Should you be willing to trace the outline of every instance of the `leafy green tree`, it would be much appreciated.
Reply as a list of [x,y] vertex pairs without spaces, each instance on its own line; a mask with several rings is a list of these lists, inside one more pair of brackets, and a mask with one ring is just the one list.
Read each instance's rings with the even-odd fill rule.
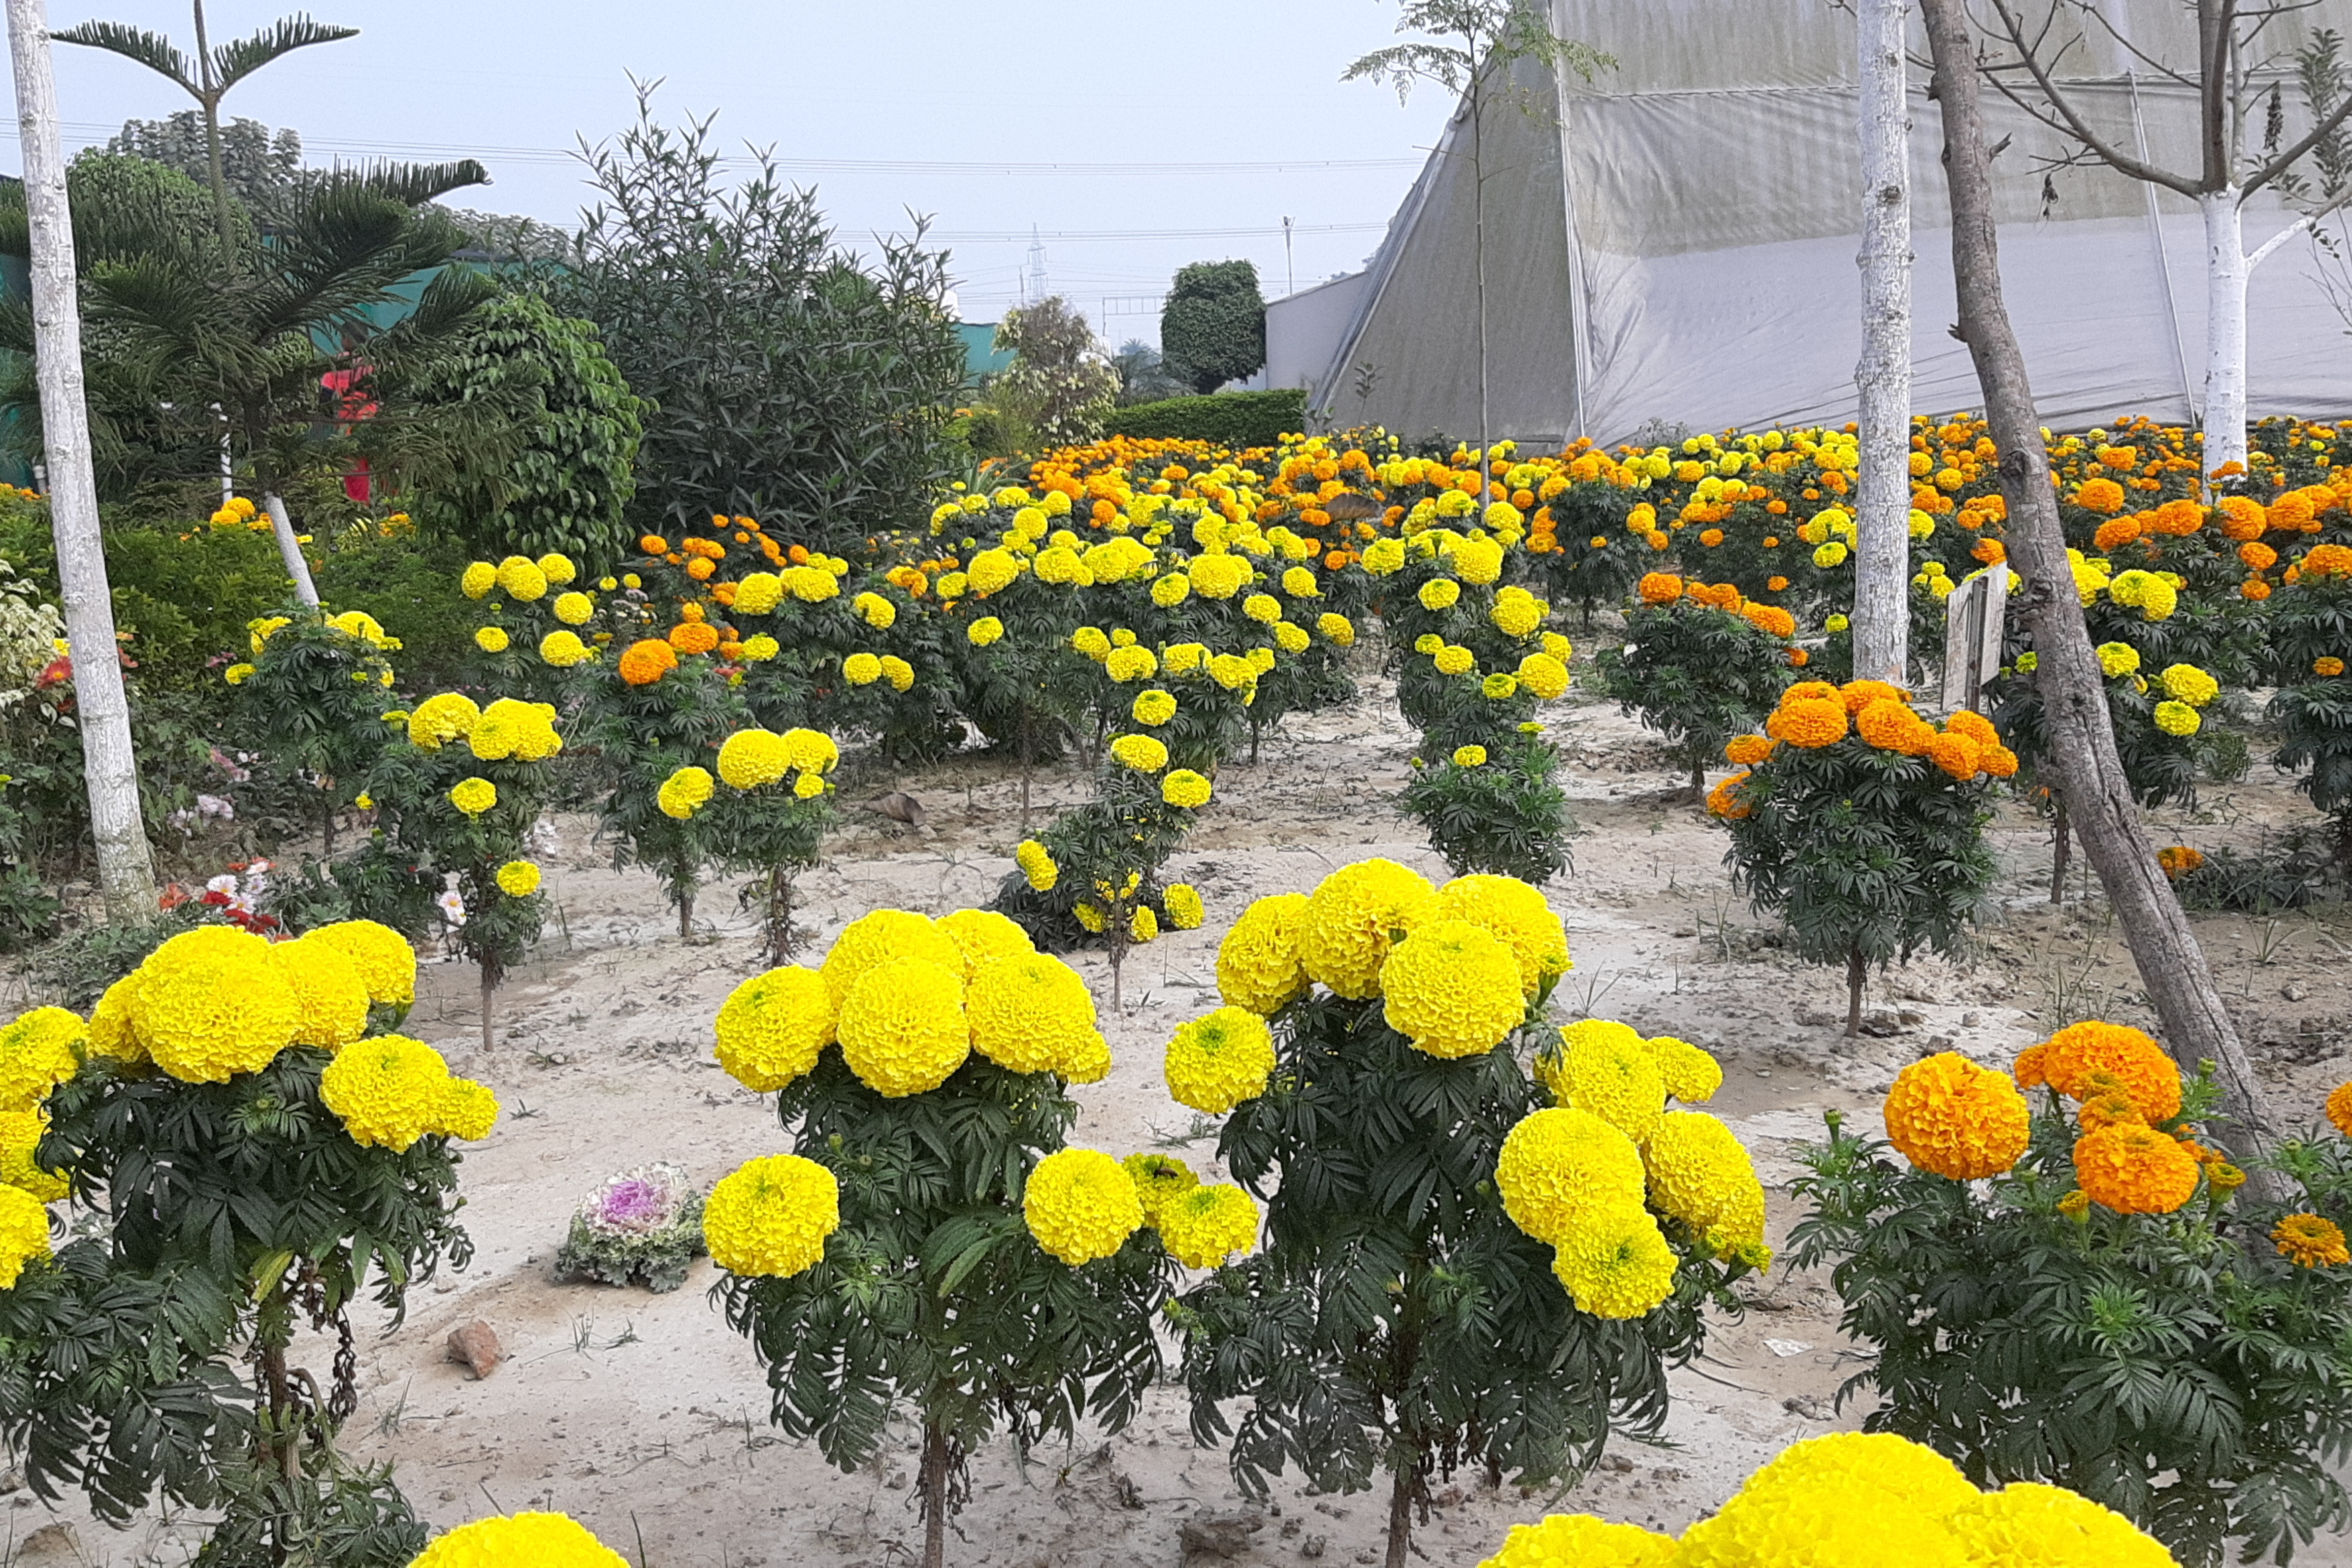
[[512,291],[490,300],[467,318],[402,392],[425,409],[476,404],[514,428],[506,462],[492,464],[460,463],[448,479],[425,490],[415,506],[419,520],[494,560],[517,552],[534,557],[554,551],[576,557],[592,574],[605,570],[629,548],[624,511],[635,492],[635,466],[646,405],[630,392],[599,342],[593,323],[561,317],[541,298]]
[[587,211],[576,257],[547,276],[548,298],[562,315],[593,321],[630,389],[648,402],[631,523],[640,532],[672,533],[706,526],[711,515],[751,515],[782,536],[846,552],[880,531],[919,525],[936,491],[969,467],[948,426],[965,378],[965,349],[943,307],[946,258],[914,238],[884,240],[871,267],[836,242],[810,192],[791,190],[772,161],[761,156],[751,177],[727,189],[706,119],[674,131],[655,122],[646,89],[635,125],[588,154],[599,204]]
[[[266,217],[275,215],[302,177],[302,150],[299,133],[290,129],[273,130],[262,122],[240,117],[219,127],[223,175],[230,195],[247,212]],[[130,120],[103,147],[106,154],[133,157],[167,167],[208,188],[210,151],[207,129],[200,110],[184,110],[156,121]]]
[[1176,273],[1160,317],[1161,350],[1169,373],[1189,384],[1197,394],[1208,395],[1227,382],[1244,379],[1265,363],[1265,304],[1255,263],[1243,259],[1189,264]]
[[994,336],[995,347],[1014,353],[1014,363],[989,383],[985,405],[1001,454],[1026,453],[1093,440],[1115,405],[1121,380],[1084,317],[1058,295],[1027,307],[1006,311]]

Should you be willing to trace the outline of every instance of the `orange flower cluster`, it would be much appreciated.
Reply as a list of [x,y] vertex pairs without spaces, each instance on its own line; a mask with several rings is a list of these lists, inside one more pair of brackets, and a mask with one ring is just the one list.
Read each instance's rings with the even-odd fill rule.
[[645,686],[654,684],[677,667],[677,658],[671,644],[665,640],[649,638],[636,642],[623,653],[618,664],[618,671],[624,681],[632,686]]
[[2145,1121],[2160,1124],[2180,1114],[2181,1085],[2178,1067],[2151,1037],[2130,1026],[2094,1020],[2074,1024],[2019,1055],[2013,1071],[2019,1084],[2029,1089],[2045,1085],[2078,1102],[2094,1098],[2109,1079],[2127,1096]]
[[1982,1068],[1958,1053],[1947,1051],[1909,1065],[1898,1075],[1885,1104],[1884,1114],[1891,1142],[1917,1168],[1955,1180],[1972,1180],[2000,1174],[2013,1167],[2030,1142],[2030,1115],[2026,1102],[2009,1075]]
[[2120,1214],[2169,1214],[2184,1206],[2196,1193],[2200,1172],[2200,1161],[2180,1140],[2141,1123],[2116,1123],[2087,1131],[2075,1142],[2074,1163],[2077,1184],[2094,1203]]
[[2176,879],[2181,876],[2198,869],[2204,864],[2204,858],[2200,851],[2191,847],[2176,845],[2161,848],[2158,854],[2158,866],[2168,878]]
[[[1941,731],[1909,706],[1908,694],[1887,683],[1864,679],[1836,686],[1822,681],[1801,681],[1789,688],[1765,726],[1770,737],[1804,749],[1822,749],[1844,740],[1851,731],[1872,748],[1927,758],[1956,781],[1967,782],[1983,774],[2001,779],[2014,775],[2019,762],[1987,719],[1969,710],[1955,712]],[[1740,737],[1732,743],[1751,752],[1761,737]],[[1735,763],[1751,760],[1734,755]]]
[[2332,1124],[2347,1137],[2352,1137],[2352,1081],[2347,1081],[2331,1093],[2326,1103],[2326,1112]]

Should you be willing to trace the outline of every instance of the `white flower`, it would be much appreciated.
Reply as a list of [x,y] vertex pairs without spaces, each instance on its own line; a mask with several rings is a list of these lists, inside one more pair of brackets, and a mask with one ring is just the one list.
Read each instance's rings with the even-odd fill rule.
[[232,874],[222,874],[208,880],[205,885],[205,891],[233,897],[238,893],[237,879]]
[[466,924],[467,915],[462,896],[453,889],[443,892],[436,898],[436,902],[446,922],[453,928]]

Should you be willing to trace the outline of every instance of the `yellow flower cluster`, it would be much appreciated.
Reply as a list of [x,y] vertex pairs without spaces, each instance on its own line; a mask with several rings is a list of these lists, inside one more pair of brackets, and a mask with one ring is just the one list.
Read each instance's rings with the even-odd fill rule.
[[1308,899],[1299,939],[1299,960],[1307,975],[1341,997],[1361,1001],[1381,994],[1381,972],[1396,942],[1434,913],[1436,891],[1422,875],[1391,860],[1374,858],[1342,868],[1328,876]]
[[1016,848],[1014,859],[1018,868],[1033,890],[1041,892],[1052,890],[1058,879],[1058,868],[1052,856],[1044,845],[1034,839],[1024,839]]
[[495,873],[496,885],[507,896],[519,899],[530,897],[539,889],[542,879],[540,867],[532,861],[515,859],[502,864]]
[[599,1542],[591,1532],[564,1514],[536,1511],[477,1520],[441,1535],[410,1563],[409,1568],[628,1568],[625,1559]]
[[717,1059],[725,1071],[756,1093],[782,1089],[814,1068],[824,1047],[834,1040],[835,1008],[821,975],[799,965],[775,968],[740,983],[726,998],[714,1021]]
[[354,1142],[404,1152],[423,1137],[435,1134],[470,1140],[486,1137],[498,1114],[496,1099],[484,1086],[452,1075],[444,1058],[429,1045],[400,1035],[387,1035],[356,1042],[341,1049],[320,1075],[320,1101],[341,1119]]
[[298,1019],[289,1044],[336,1048],[359,1039],[365,1031],[371,999],[356,963],[339,945],[306,937],[273,945],[268,954],[292,990]]
[[1024,1190],[1024,1215],[1029,1232],[1044,1250],[1073,1268],[1116,1254],[1146,1220],[1136,1183],[1118,1160],[1091,1149],[1065,1148],[1044,1156],[1029,1174]]
[[37,1148],[49,1125],[46,1110],[37,1107],[21,1110],[0,1110],[0,1184],[23,1190],[43,1204],[65,1197],[70,1185],[61,1173],[41,1167],[36,1158]]
[[1178,1027],[1170,1040],[1164,1060],[1164,1077],[1171,1093],[1180,1103],[1209,1114],[1222,1114],[1265,1092],[1277,1060],[1271,1032],[1262,1016],[1229,1004]]
[[1094,999],[1083,978],[1064,961],[1031,951],[1006,955],[982,965],[971,974],[965,996],[972,1047],[1008,1070],[1025,1073],[1060,1070],[1089,1055],[1099,1032]]
[[703,1218],[704,1238],[712,1260],[733,1274],[748,1277],[791,1277],[822,1261],[825,1241],[840,1225],[838,1183],[831,1171],[814,1162],[793,1154],[776,1154],[752,1159],[715,1184],[706,1202]]
[[1128,1156],[1120,1163],[1135,1187],[1146,1224],[1157,1227],[1167,1201],[1200,1184],[1197,1176],[1182,1160],[1171,1154],[1138,1153]]
[[679,821],[689,820],[715,794],[715,784],[710,772],[699,766],[690,764],[677,769],[659,786],[656,795],[656,805],[664,815]]
[[1439,918],[1420,923],[1390,952],[1379,973],[1386,1023],[1421,1050],[1442,1059],[1483,1054],[1499,1044],[1527,1016],[1520,965],[1512,950],[1483,927],[1465,921]]
[[0,1186],[0,1289],[14,1289],[26,1263],[47,1258],[51,1255],[49,1216],[40,1198],[16,1185]]
[[73,1078],[80,1064],[77,1047],[85,1045],[89,1031],[83,1018],[68,1009],[44,1005],[26,1012],[0,1029],[0,1110],[29,1110],[41,1103],[57,1085]]
[[552,726],[557,711],[551,705],[499,698],[482,710],[466,737],[475,757],[486,761],[541,761],[559,752],[563,741]]
[[1161,1200],[1156,1227],[1167,1253],[1190,1268],[1217,1268],[1236,1253],[1246,1254],[1255,1247],[1259,1222],[1257,1205],[1248,1194],[1232,1184],[1193,1184]]
[[498,792],[493,782],[478,776],[472,776],[459,782],[449,790],[448,798],[453,806],[467,816],[478,816],[493,808],[498,801]]

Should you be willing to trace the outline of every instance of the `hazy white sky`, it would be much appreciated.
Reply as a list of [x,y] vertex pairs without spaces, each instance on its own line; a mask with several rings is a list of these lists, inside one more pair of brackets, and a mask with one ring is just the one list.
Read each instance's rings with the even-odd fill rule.
[[[316,0],[314,16],[362,29],[359,38],[295,53],[235,89],[227,112],[299,130],[313,163],[340,156],[480,157],[496,184],[455,197],[465,205],[571,225],[588,194],[569,149],[618,130],[634,112],[628,75],[664,80],[656,103],[668,118],[716,110],[722,145],[769,144],[819,196],[845,240],[905,226],[907,210],[931,215],[953,256],[966,320],[990,320],[1019,296],[1033,227],[1045,235],[1047,286],[1072,298],[1108,339],[1156,338],[1156,313],[1143,309],[1183,262],[1238,256],[1255,260],[1270,297],[1286,289],[1283,217],[1296,219],[1295,275],[1300,287],[1361,264],[1451,108],[1440,92],[1418,91],[1404,109],[1385,88],[1338,80],[1348,60],[1391,40],[1397,0],[886,0],[853,5],[799,0]],[[191,105],[171,84],[117,57],[58,46],[56,70],[68,149],[101,141],[127,117],[154,118]],[[186,0],[49,0],[52,26],[110,18],[194,39]],[[245,35],[291,9],[295,0],[211,0],[206,16],[215,40]],[[1097,165],[1097,172],[1043,174],[1038,164]],[[16,169],[12,116],[0,166]],[[1281,163],[1282,170],[1203,166]]]

